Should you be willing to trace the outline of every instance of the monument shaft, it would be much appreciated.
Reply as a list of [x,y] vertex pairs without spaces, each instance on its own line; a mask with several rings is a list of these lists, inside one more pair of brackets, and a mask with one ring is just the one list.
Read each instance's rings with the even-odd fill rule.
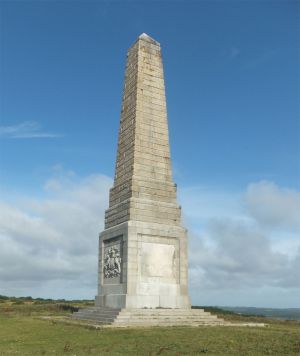
[[170,155],[164,80],[160,44],[145,34],[142,34],[128,51],[122,105],[114,183],[110,191],[109,207],[105,214],[105,230],[100,234],[99,247],[99,286],[96,301],[97,306],[116,308],[189,308],[187,272],[188,265],[187,256],[187,240],[186,231],[181,224],[181,211],[176,199],[176,186],[173,182]]

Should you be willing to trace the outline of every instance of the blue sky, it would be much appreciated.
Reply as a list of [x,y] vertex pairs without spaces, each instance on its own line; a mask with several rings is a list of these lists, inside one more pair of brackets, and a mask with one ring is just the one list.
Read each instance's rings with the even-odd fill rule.
[[[33,247],[22,249],[17,243],[23,237],[16,232],[14,212],[31,232],[42,222],[59,235],[64,228],[47,209],[60,202],[60,207],[71,204],[80,220],[98,206],[97,215],[85,224],[95,224],[95,236],[89,236],[92,245],[101,226],[114,167],[126,54],[127,49],[143,31],[162,43],[174,178],[178,185],[185,221],[191,233],[191,243],[214,254],[215,260],[219,260],[217,241],[214,237],[219,225],[211,225],[217,219],[227,219],[227,231],[239,231],[244,236],[250,236],[249,227],[271,244],[270,253],[285,252],[278,265],[286,258],[286,268],[296,268],[300,254],[299,223],[295,212],[299,212],[300,169],[299,78],[299,2],[295,1],[89,1],[22,1],[18,2],[1,2],[0,163],[0,190],[10,223],[4,222],[2,239],[15,246],[18,256],[28,256],[43,249],[43,244],[36,250],[28,232],[28,241]],[[191,266],[193,297],[195,302],[223,304],[209,281],[222,277],[213,275],[214,265],[209,272],[202,266]],[[273,283],[267,271],[261,287],[270,291],[258,295],[256,305],[264,305],[275,288],[282,288],[274,306],[295,306],[297,301],[284,302],[291,287],[296,298],[300,299],[300,286],[273,286],[280,279],[274,270]],[[49,293],[51,283],[63,281],[65,275],[59,274],[46,285],[41,285],[28,275],[33,287],[15,290],[8,284],[0,293]],[[236,305],[251,304],[257,294],[250,282],[232,302]],[[211,289],[209,298],[196,296],[197,283],[200,279],[203,286]],[[76,254],[68,250],[70,270]],[[63,295],[77,298],[76,280],[71,295]],[[87,294],[93,296],[93,275]],[[84,193],[96,200],[92,207]],[[76,209],[86,203],[87,210]],[[273,254],[269,264],[275,264]],[[229,292],[227,305],[232,297]],[[55,249],[57,255],[64,252]]]

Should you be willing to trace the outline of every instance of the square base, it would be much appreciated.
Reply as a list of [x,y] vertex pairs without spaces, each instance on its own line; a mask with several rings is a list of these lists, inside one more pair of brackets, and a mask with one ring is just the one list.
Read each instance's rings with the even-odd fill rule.
[[96,299],[96,306],[115,308],[190,308],[187,285],[187,242],[186,231],[183,227],[133,221],[129,221],[101,232],[99,242],[99,276],[98,295]]

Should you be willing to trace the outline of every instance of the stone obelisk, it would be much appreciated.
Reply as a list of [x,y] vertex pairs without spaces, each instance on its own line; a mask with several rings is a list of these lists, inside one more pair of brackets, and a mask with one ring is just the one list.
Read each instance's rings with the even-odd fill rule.
[[99,245],[99,281],[96,302],[97,307],[124,308],[190,308],[188,286],[187,233],[181,222],[181,211],[176,199],[176,186],[173,181],[170,154],[164,78],[160,44],[146,34],[142,34],[128,51],[120,124],[114,184],[110,191],[109,206],[105,214],[105,230],[100,234]]

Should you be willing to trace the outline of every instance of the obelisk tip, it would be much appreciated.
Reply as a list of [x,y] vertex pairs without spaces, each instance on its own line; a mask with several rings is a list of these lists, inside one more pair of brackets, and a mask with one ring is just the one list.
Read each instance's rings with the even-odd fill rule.
[[138,38],[139,40],[143,40],[154,44],[160,45],[160,43],[159,42],[155,40],[147,34],[146,33],[142,33]]

